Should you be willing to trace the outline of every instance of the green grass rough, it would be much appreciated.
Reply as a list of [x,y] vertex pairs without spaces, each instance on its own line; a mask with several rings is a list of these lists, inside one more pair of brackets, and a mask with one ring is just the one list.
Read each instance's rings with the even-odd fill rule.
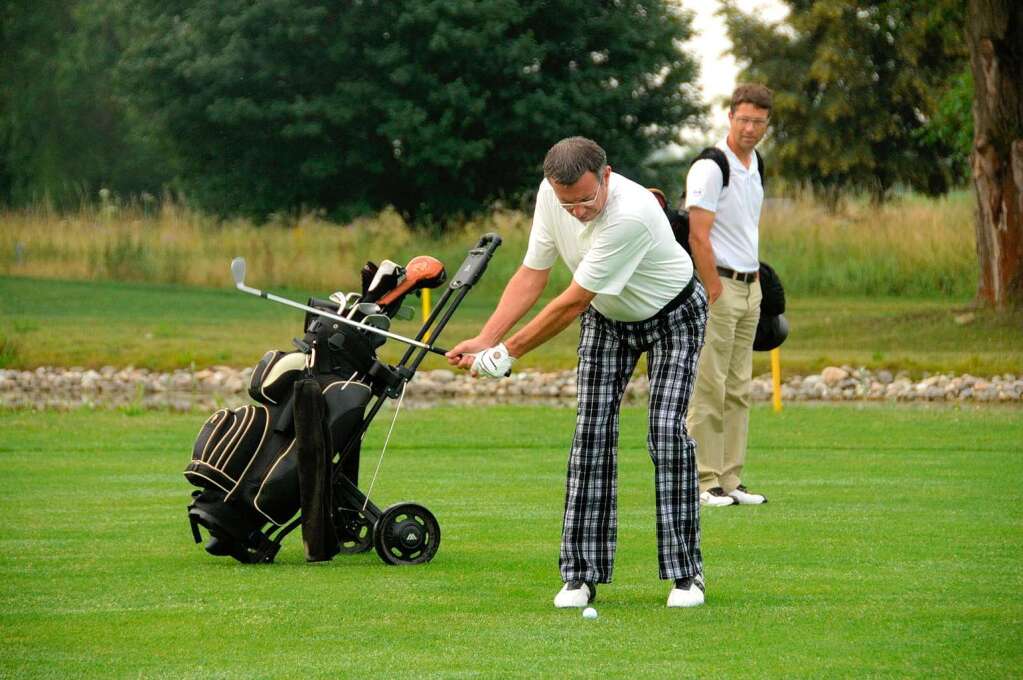
[[[1007,677],[1023,663],[1023,494],[1022,423],[1018,410],[800,406],[777,413],[754,408],[748,484],[771,497],[763,507],[717,509],[704,513],[703,544],[709,589],[706,607],[672,612],[663,607],[668,585],[657,580],[651,465],[645,450],[645,411],[633,407],[623,411],[620,462],[619,551],[614,583],[600,588],[597,622],[554,608],[566,449],[574,415],[569,409],[514,407],[406,411],[400,415],[373,497],[381,505],[412,499],[429,507],[441,522],[443,538],[437,558],[426,566],[388,568],[372,553],[306,566],[297,533],[288,539],[276,565],[249,567],[209,556],[191,542],[184,511],[191,488],[180,474],[204,414],[98,411],[0,413],[0,512],[0,677],[320,678],[593,677]],[[389,413],[385,410],[366,438],[364,470],[372,470]]]
[[[45,365],[94,367],[131,365],[158,370],[218,365],[251,366],[270,348],[292,349],[291,338],[301,334],[302,312],[226,288],[215,289],[163,284],[64,281],[0,277],[0,368],[29,369]],[[968,372],[983,376],[1023,372],[1023,310],[1003,314],[964,309],[965,301],[903,298],[790,298],[787,313],[792,331],[781,352],[784,374],[814,373],[831,364],[927,371]],[[445,347],[476,334],[497,302],[482,291],[472,290],[438,342]],[[578,331],[576,324],[516,364],[516,369],[569,369],[575,366]],[[304,302],[308,296],[327,297],[331,290],[282,291],[276,293]],[[396,362],[405,346],[390,340],[380,353],[385,360]],[[396,322],[392,330],[413,336],[421,321]],[[768,353],[755,353],[755,373],[770,371]],[[423,368],[447,367],[442,358],[430,356]],[[408,304],[419,304],[413,296]]]

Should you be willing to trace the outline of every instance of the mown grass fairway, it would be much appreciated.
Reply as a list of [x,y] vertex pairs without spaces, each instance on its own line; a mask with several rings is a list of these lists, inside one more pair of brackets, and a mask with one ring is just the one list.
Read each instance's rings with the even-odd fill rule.
[[[163,370],[224,364],[240,367],[254,365],[268,348],[292,349],[291,338],[301,335],[302,312],[227,288],[209,289],[161,284],[68,282],[0,277],[0,368],[33,368],[41,365],[98,367],[131,365]],[[793,329],[781,352],[785,374],[817,372],[827,365],[849,365],[924,371],[956,371],[984,375],[1023,372],[1023,311],[1000,313],[964,310],[965,300],[865,298],[790,298],[786,314]],[[494,307],[495,300],[473,290],[440,338],[439,346],[450,347],[459,340],[476,334]],[[515,369],[569,369],[575,365],[578,333],[575,325],[517,363]],[[380,352],[386,361],[397,362],[405,346],[390,340]],[[411,336],[418,330],[422,318],[394,323],[392,330]],[[331,291],[273,291],[304,303],[309,294],[325,298]],[[768,353],[755,353],[755,373],[769,372]],[[446,367],[444,360],[430,355],[424,368]],[[408,304],[419,304],[413,296]]]
[[[385,567],[373,552],[318,565],[304,565],[299,535],[290,536],[275,565],[252,567],[209,556],[192,543],[184,512],[190,488],[180,474],[204,414],[0,412],[0,583],[0,677],[32,677],[439,677],[994,677],[1014,676],[1023,661],[1023,460],[1021,411],[805,406],[754,410],[748,483],[771,496],[766,507],[717,509],[704,513],[703,542],[709,588],[707,605],[695,610],[667,611],[665,584],[657,581],[651,465],[645,451],[644,410],[625,411],[621,451],[619,553],[614,583],[599,590],[597,622],[553,608],[566,450],[573,417],[572,410],[518,407],[405,411],[400,416],[372,498],[381,506],[406,499],[421,502],[438,515],[443,537],[438,557],[427,566]],[[368,482],[390,412],[384,410],[366,441],[363,472]]]

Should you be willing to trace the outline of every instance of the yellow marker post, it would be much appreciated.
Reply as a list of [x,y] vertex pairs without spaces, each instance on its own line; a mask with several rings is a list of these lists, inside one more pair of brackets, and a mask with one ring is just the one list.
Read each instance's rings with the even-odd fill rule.
[[773,408],[776,413],[782,411],[781,379],[780,356],[780,348],[774,348],[770,352],[772,375]]
[[430,289],[424,287],[421,291],[422,318],[424,325],[431,314],[431,302]]

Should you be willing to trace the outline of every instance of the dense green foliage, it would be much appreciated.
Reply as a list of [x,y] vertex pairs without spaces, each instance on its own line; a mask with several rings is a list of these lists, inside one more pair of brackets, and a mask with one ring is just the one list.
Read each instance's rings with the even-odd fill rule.
[[114,73],[127,38],[125,11],[121,3],[98,0],[18,0],[0,3],[0,201],[15,204],[47,203],[76,207],[84,200],[95,200],[101,187],[131,196],[148,192],[157,195],[174,174],[174,165],[163,152],[157,135],[118,85]]
[[[541,156],[551,143],[568,134],[586,134],[605,144],[616,168],[643,182],[673,188],[686,166],[650,165],[651,154],[703,124],[703,108],[694,85],[696,64],[682,45],[692,34],[690,16],[668,0],[625,0],[591,3],[580,0],[367,0],[345,3],[269,0],[206,2],[191,0],[10,0],[0,4],[0,204],[70,207],[99,200],[101,188],[125,199],[170,194],[216,216],[323,213],[341,221],[391,205],[409,222],[441,225],[496,205],[526,207],[538,181]],[[970,79],[965,63],[961,2],[792,0],[790,18],[778,28],[765,26],[725,4],[735,54],[749,79],[763,80],[778,91],[770,170],[821,189],[832,201],[842,192],[867,188],[880,198],[902,183],[936,194],[964,181],[971,138]]]
[[643,159],[702,114],[697,94],[685,86],[695,78],[695,61],[679,47],[690,34],[689,17],[662,0],[628,0],[596,6],[579,0],[377,1],[346,3],[258,1],[202,2],[45,1],[37,3],[14,1],[0,5],[0,201],[18,206],[43,201],[62,206],[95,197],[101,187],[125,196],[180,187],[193,203],[220,215],[243,213],[260,217],[279,212],[323,209],[343,218],[393,205],[409,222],[438,222],[478,212],[496,201],[519,203],[535,189],[542,154],[556,139],[573,134],[591,135],[605,145],[618,167],[641,176]]
[[[421,567],[386,567],[373,552],[306,566],[299,532],[290,535],[275,565],[251,566],[209,556],[192,542],[184,511],[191,488],[180,474],[205,415],[98,411],[4,413],[0,419],[0,493],[6,528],[0,538],[0,676],[16,678],[668,678],[724,675],[761,678],[1006,677],[1023,662],[1019,584],[1023,546],[1023,501],[1019,487],[1023,423],[1016,410],[787,407],[780,415],[755,407],[751,419],[749,485],[770,495],[769,505],[703,512],[702,543],[708,587],[706,606],[693,610],[666,610],[667,585],[657,579],[652,471],[645,445],[645,410],[625,409],[619,458],[618,549],[614,582],[599,589],[596,622],[550,606],[559,584],[557,557],[572,410],[533,407],[406,409],[400,413],[372,497],[381,506],[412,499],[429,507],[441,523],[442,543],[435,561]],[[363,461],[367,482],[388,426],[385,411],[366,436]],[[999,503],[978,489],[999,489]]]
[[339,6],[331,3],[233,0],[215,3],[146,2],[123,66],[151,112],[159,116],[184,163],[186,186],[203,205],[218,212],[244,211],[256,215],[306,206],[351,213],[392,204],[410,221],[442,221],[451,216],[476,213],[498,199],[515,201],[535,188],[544,151],[561,137],[580,133],[600,140],[619,166],[636,169],[652,149],[665,143],[700,112],[692,92],[682,87],[694,78],[695,64],[677,45],[689,35],[689,19],[660,0],[628,0],[597,5],[579,0],[536,1],[369,0]]
[[936,110],[925,126],[917,131],[919,139],[925,144],[935,148],[948,150],[936,161],[947,169],[948,177],[960,186],[965,186],[971,178],[970,163],[970,154],[973,148],[974,124],[972,109],[974,86],[973,79],[969,64],[965,64],[961,73],[953,76],[941,98],[937,103]]
[[962,35],[965,18],[963,3],[958,0],[874,0],[853,3],[846,0],[786,0],[791,12],[783,22],[771,26],[739,10],[733,0],[723,6],[735,58],[742,67],[741,78],[768,84],[776,93],[772,122],[771,169],[796,182],[807,183],[834,201],[840,192],[860,187],[882,201],[898,183],[934,194],[942,193],[963,177],[962,143],[951,137],[941,119],[961,126],[961,118],[949,111],[948,93],[951,88],[960,88],[967,50]]

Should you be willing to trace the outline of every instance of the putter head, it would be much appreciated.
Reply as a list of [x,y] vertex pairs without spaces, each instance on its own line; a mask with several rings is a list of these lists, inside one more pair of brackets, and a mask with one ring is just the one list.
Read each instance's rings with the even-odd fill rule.
[[246,260],[242,257],[235,257],[231,263],[231,271],[236,287],[244,286],[246,271]]

